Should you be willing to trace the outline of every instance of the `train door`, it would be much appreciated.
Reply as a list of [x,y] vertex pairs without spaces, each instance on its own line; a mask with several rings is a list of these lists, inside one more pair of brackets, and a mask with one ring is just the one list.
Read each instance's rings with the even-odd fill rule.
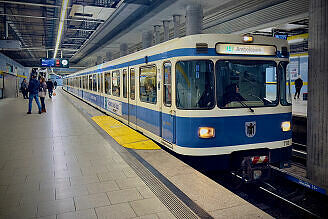
[[128,118],[129,126],[136,128],[137,120],[136,122],[137,118],[136,112],[137,114],[136,105],[136,75],[134,67],[129,69],[128,86],[128,95]]
[[161,118],[161,135],[164,140],[170,143],[175,143],[175,111],[172,105],[172,66],[171,62],[165,62],[163,65],[163,93],[162,97]]

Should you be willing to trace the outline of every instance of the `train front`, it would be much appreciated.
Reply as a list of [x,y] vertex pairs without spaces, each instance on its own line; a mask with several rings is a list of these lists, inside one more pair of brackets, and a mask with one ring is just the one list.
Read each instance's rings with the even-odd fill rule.
[[182,154],[189,155],[195,158],[198,166],[202,166],[206,169],[232,169],[246,171],[246,178],[259,178],[266,171],[262,171],[270,164],[282,166],[288,162],[291,156],[292,133],[291,128],[291,105],[290,82],[287,75],[288,55],[287,43],[281,40],[261,37],[257,40],[252,38],[252,42],[241,41],[236,40],[232,43],[220,42],[215,44],[215,55],[208,59],[200,59],[180,61],[176,62],[176,103],[177,107],[176,128],[176,151]]

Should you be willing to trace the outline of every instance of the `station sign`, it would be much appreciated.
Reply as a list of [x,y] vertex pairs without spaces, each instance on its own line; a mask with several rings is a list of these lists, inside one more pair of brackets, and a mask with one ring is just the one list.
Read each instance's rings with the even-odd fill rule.
[[216,46],[216,51],[218,54],[245,55],[256,55],[271,56],[276,55],[276,47],[274,46],[258,45],[234,44],[218,43]]
[[56,67],[65,68],[69,68],[69,60],[67,59],[59,58],[53,59],[55,58],[42,58],[41,57],[40,62],[41,67]]

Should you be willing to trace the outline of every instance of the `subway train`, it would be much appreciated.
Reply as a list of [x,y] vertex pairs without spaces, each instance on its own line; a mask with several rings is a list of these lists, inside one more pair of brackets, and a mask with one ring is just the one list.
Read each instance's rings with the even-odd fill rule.
[[194,159],[196,164],[202,168],[211,170],[218,169],[222,170],[233,169],[243,170],[247,176],[255,178],[261,176],[260,166],[277,165],[285,164],[290,158],[292,139],[291,124],[292,112],[290,86],[290,80],[286,70],[289,58],[288,41],[271,37],[244,35],[208,34],[199,34],[173,39],[99,65],[88,68],[65,77],[63,89],[142,133],[177,154]]

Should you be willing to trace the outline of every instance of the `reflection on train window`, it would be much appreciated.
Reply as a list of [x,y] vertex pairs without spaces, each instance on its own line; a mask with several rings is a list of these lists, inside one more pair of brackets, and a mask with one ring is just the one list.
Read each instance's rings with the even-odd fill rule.
[[133,69],[130,69],[130,96],[131,100],[135,100],[135,69],[131,68]]
[[222,108],[250,107],[263,106],[273,106],[278,103],[277,92],[277,78],[276,63],[272,61],[255,61],[249,60],[245,61],[239,60],[223,60],[217,62],[216,66],[217,80],[217,96],[218,106]]
[[83,76],[84,80],[84,89],[88,89],[88,76]]
[[208,60],[195,60],[193,61],[181,61],[177,62],[176,67],[176,100],[177,108],[182,109],[205,109],[214,108],[214,65],[212,61]]
[[139,80],[140,92],[140,99],[142,102],[153,103],[151,104],[156,104],[157,100],[157,96],[156,81],[156,66],[154,65],[150,66],[148,66],[140,67],[140,76]]
[[99,93],[103,93],[103,74],[101,73],[102,74],[98,74],[98,91]]
[[105,93],[107,94],[111,94],[111,83],[110,72],[106,72],[108,73],[105,73]]
[[169,106],[171,106],[171,64],[170,62],[166,62],[165,64],[164,62],[164,105]]
[[125,68],[123,71],[123,97],[126,98],[127,96],[127,71]]
[[288,69],[287,64],[288,66],[288,62],[281,62],[280,64],[279,62],[280,88],[280,99],[282,105],[291,105],[292,101],[291,88],[290,72],[285,69]]
[[82,77],[78,77],[79,79],[79,88],[82,88]]
[[113,71],[112,74],[112,95],[119,97],[120,95],[120,72],[118,69],[117,71]]
[[97,91],[97,75],[95,74],[93,74],[93,91]]
[[91,90],[92,90],[92,75],[88,75],[89,81],[89,85],[88,89]]

